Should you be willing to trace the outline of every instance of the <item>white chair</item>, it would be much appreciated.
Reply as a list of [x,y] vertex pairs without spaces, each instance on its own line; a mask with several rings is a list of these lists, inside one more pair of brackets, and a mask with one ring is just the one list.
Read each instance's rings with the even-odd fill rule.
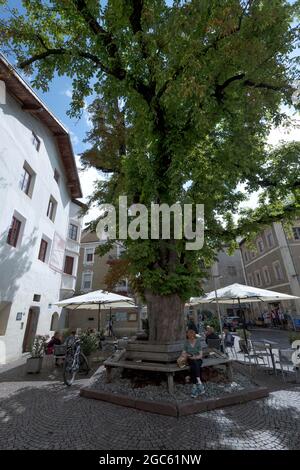
[[268,366],[270,368],[272,367],[271,362],[271,358],[270,353],[267,349],[265,344],[261,342],[252,342],[252,346],[254,355],[256,359],[257,365],[261,365],[259,363],[259,359],[261,359],[263,363],[264,366]]
[[252,364],[255,368],[258,364],[258,363],[256,355],[251,342],[249,339],[247,342],[247,346],[244,340],[240,340],[239,343],[240,350],[244,357],[244,362],[249,362],[250,370],[250,375],[252,372]]
[[287,381],[287,376],[290,371],[295,372],[296,377],[296,381],[298,384],[299,380],[299,367],[295,366],[294,361],[293,363],[292,357],[295,351],[295,349],[280,349],[279,352],[279,361],[276,362],[279,363],[281,370],[282,376],[284,381]]

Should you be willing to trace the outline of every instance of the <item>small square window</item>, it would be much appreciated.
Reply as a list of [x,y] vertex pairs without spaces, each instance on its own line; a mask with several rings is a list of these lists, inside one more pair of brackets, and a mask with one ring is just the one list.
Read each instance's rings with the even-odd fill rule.
[[33,301],[38,302],[40,302],[41,298],[41,295],[37,294],[34,294],[33,299]]
[[38,151],[39,151],[41,142],[40,140],[34,132],[32,130],[32,143],[36,149]]
[[85,251],[85,262],[88,263],[93,263],[94,261],[94,248],[87,248]]

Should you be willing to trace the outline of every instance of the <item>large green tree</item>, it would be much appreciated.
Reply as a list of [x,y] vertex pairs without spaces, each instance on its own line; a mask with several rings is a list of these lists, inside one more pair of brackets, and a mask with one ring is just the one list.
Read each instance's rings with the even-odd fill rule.
[[[182,339],[184,330],[182,313],[184,302],[190,295],[199,293],[199,281],[204,274],[201,261],[209,264],[222,245],[232,244],[238,235],[249,236],[269,221],[294,216],[299,206],[299,144],[295,143],[271,151],[265,144],[271,126],[285,123],[287,118],[282,111],[282,104],[291,105],[297,71],[297,60],[294,53],[299,29],[295,26],[299,2],[290,3],[284,0],[110,0],[102,7],[98,0],[24,0],[25,14],[11,10],[9,17],[1,21],[0,32],[2,46],[17,56],[19,67],[36,76],[32,84],[47,90],[55,72],[73,79],[73,98],[70,112],[74,117],[82,112],[86,97],[93,92],[98,96],[91,108],[93,128],[88,136],[90,147],[82,157],[85,163],[109,174],[105,180],[100,179],[91,200],[117,204],[119,195],[127,195],[129,203],[141,203],[150,208],[151,203],[201,203],[205,205],[205,245],[200,251],[186,251],[185,240],[127,240],[127,265],[135,287],[146,299],[150,319],[150,339],[160,341]],[[241,215],[238,224],[232,221],[245,194],[261,189],[261,207]]]

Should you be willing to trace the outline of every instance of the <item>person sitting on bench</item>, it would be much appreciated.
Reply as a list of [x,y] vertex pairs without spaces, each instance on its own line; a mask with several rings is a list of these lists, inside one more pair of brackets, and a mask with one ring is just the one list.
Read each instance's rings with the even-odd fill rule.
[[206,336],[205,339],[206,343],[207,343],[209,339],[219,339],[219,336],[214,332],[214,328],[210,326],[207,326],[205,336]]
[[191,397],[195,398],[199,395],[205,393],[204,387],[201,381],[202,352],[201,341],[199,337],[196,337],[195,331],[190,328],[187,332],[187,338],[184,345],[183,355],[186,355],[191,371],[191,376],[193,384],[192,388]]

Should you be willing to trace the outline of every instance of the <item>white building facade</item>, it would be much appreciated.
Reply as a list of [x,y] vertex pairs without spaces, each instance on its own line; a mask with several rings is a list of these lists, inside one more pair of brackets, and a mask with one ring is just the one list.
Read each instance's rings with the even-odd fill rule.
[[54,305],[58,300],[72,296],[75,288],[80,245],[82,218],[81,212],[83,204],[75,199],[82,196],[76,165],[68,132],[46,107],[4,58],[0,54],[0,80],[5,89],[4,100],[2,92],[0,106],[0,337],[2,357],[0,361],[10,361],[30,350],[31,344],[36,334],[50,334],[56,329],[63,326],[61,311]]

